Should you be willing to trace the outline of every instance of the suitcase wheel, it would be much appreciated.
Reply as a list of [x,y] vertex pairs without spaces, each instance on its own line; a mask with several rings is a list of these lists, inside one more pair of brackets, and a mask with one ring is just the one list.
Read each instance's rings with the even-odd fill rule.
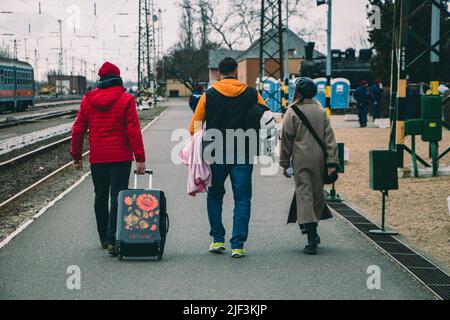
[[122,261],[124,256],[122,250],[122,246],[120,242],[117,243],[117,249],[116,247],[117,253],[117,254],[119,261]]

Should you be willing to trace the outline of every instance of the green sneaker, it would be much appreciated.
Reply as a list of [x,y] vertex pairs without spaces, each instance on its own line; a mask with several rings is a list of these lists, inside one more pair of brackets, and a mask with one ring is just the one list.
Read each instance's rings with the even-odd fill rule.
[[225,244],[226,243],[220,242],[214,242],[210,245],[209,250],[211,252],[217,254],[222,254],[226,251]]
[[232,249],[232,258],[241,258],[246,256],[246,253],[244,249]]

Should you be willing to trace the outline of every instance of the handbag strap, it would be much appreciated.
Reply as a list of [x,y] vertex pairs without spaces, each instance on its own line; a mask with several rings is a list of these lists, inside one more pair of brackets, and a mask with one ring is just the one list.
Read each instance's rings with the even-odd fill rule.
[[296,114],[301,120],[303,123],[308,129],[322,150],[326,160],[328,158],[328,154],[326,150],[326,146],[325,145],[318,135],[305,115],[296,105],[293,105],[292,108]]

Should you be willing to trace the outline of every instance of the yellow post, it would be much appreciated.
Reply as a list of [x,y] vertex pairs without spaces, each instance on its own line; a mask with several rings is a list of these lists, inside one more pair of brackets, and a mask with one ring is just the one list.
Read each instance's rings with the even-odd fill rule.
[[405,139],[405,121],[397,121],[396,141],[396,144],[399,145],[404,145]]
[[286,109],[289,105],[289,80],[287,80],[287,83],[284,83],[284,96],[286,100]]
[[329,85],[327,85],[325,89],[325,96],[327,99],[327,101],[330,101],[330,106],[326,106],[326,113],[328,117],[331,117],[331,86]]
[[398,88],[397,97],[402,98],[406,98],[407,94],[407,80],[405,79],[399,79],[398,82]]
[[283,81],[279,80],[280,87],[281,99],[281,103],[283,108],[286,109],[286,99],[285,94],[284,85]]
[[439,81],[431,81],[430,84],[431,90],[431,94],[434,95],[439,95]]

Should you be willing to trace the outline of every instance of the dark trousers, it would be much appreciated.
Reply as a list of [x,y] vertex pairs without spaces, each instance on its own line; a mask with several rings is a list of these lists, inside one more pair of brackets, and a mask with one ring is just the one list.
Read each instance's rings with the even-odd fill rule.
[[222,222],[222,212],[223,200],[225,193],[225,182],[228,176],[230,176],[235,203],[233,221],[233,228],[231,242],[232,249],[242,249],[248,237],[248,231],[251,209],[252,187],[252,177],[253,165],[241,165],[211,164],[212,174],[212,186],[208,189],[207,198],[207,207],[209,220],[211,229],[210,234],[213,238],[215,242],[225,242],[225,229]]
[[111,244],[115,244],[115,237],[117,220],[118,200],[118,195],[120,191],[128,189],[129,178],[131,169],[131,162],[121,162],[117,163],[111,163],[95,164],[91,165],[91,170],[95,193],[95,202],[94,206],[97,224],[97,228],[100,239],[102,242],[106,241]]
[[366,126],[368,121],[367,117],[369,108],[367,104],[363,103],[359,103],[358,108],[359,108],[359,112],[358,114],[359,118],[359,122],[361,126]]
[[373,104],[373,116],[374,120],[380,118],[381,108],[381,100],[375,100]]

